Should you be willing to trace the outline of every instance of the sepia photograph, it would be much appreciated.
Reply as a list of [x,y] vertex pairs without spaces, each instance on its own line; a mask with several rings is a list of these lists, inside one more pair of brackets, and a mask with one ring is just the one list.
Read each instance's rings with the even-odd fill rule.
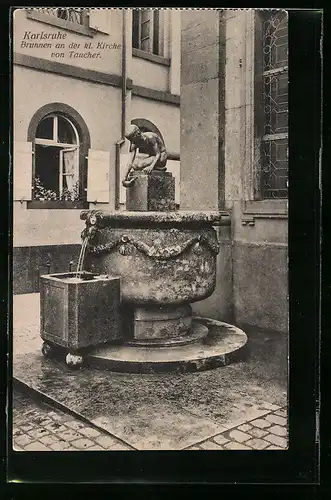
[[12,10],[13,198],[13,338],[12,445],[14,451],[165,451],[288,450],[288,347],[289,325],[288,258],[288,111],[288,11],[280,9],[227,9],[23,7]]

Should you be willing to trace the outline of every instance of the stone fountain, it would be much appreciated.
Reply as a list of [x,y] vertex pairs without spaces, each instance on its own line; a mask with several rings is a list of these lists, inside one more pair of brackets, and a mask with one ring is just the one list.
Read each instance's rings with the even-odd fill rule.
[[84,270],[96,274],[120,277],[121,287],[120,325],[121,339],[88,350],[84,359],[86,364],[115,371],[148,372],[177,370],[181,372],[208,369],[227,364],[242,356],[247,340],[246,334],[242,330],[223,322],[192,315],[192,303],[205,299],[213,293],[216,283],[216,258],[219,251],[219,244],[214,226],[226,226],[231,224],[229,213],[214,211],[187,211],[175,210],[175,180],[166,169],[167,153],[161,139],[154,133],[142,133],[133,125],[125,136],[130,140],[132,156],[123,184],[127,189],[127,210],[110,213],[92,210],[81,212],[81,219],[85,221],[86,227],[82,234],[83,239],[87,240]]

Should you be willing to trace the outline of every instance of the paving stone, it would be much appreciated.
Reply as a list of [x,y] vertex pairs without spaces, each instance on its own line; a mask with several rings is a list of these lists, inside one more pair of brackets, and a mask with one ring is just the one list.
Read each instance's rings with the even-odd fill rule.
[[62,439],[66,441],[73,441],[73,440],[82,438],[82,435],[71,429],[66,429],[65,431],[61,432],[57,432],[56,435],[58,436]]
[[22,431],[26,432],[33,429],[34,428],[33,425],[29,424],[24,424],[26,425],[21,425],[21,427]]
[[19,436],[25,434],[25,432],[19,427],[13,430],[13,436]]
[[70,446],[68,442],[64,441],[63,440],[55,442],[52,446],[51,444],[50,447],[53,451],[59,451],[66,450]]
[[94,445],[86,449],[89,451],[91,450],[92,451],[105,451],[105,449],[99,445],[95,444]]
[[84,427],[86,428],[81,428],[79,431],[80,433],[89,438],[94,438],[100,436],[101,433],[97,430],[91,427]]
[[251,428],[252,430],[252,425],[248,424],[242,424],[244,425],[240,425],[238,428],[238,430],[240,430],[244,432],[249,431]]
[[15,444],[16,442],[19,446],[23,446],[23,447],[29,444],[34,441],[34,438],[26,434],[20,436],[16,438],[15,439]]
[[50,433],[49,432],[47,429],[41,428],[37,428],[30,431],[28,431],[28,434],[33,437],[33,438],[38,439]]
[[264,419],[256,419],[256,420],[249,422],[254,426],[255,426],[259,428],[266,428],[271,426],[271,423],[267,421]]
[[239,430],[235,430],[237,429],[230,431],[229,435],[232,440],[233,438],[233,440],[241,443],[246,441],[252,437],[250,435]]
[[48,451],[51,449],[39,441],[35,441],[29,444],[30,445],[25,446],[25,451]]
[[81,438],[71,442],[70,444],[78,449],[85,449],[90,447],[90,446],[94,445],[93,441],[90,440],[85,438]]
[[261,438],[268,434],[268,431],[263,430],[258,428],[254,428],[254,427],[248,431],[253,436],[257,438]]
[[38,408],[38,410],[33,409],[32,411],[31,409],[24,412],[24,415],[29,422],[33,421],[35,419],[33,418],[38,418],[40,416],[40,412]]
[[96,442],[104,448],[106,449],[112,446],[117,444],[118,442],[116,439],[111,436],[105,435],[101,435],[95,439]]
[[197,446],[191,446],[193,447],[186,448],[185,451],[189,451],[193,450],[191,451],[196,450],[200,450],[201,452],[201,448]]
[[216,443],[212,441],[206,441],[202,443],[200,443],[200,447],[205,450],[214,450],[212,449],[220,450],[221,448],[221,446]]
[[214,438],[213,439],[217,444],[222,445],[225,443],[229,441],[230,440],[221,434],[217,436],[212,437]]
[[287,430],[285,427],[281,427],[281,426],[276,425],[271,427],[268,430],[269,432],[277,435],[278,436],[286,437],[287,435]]
[[50,446],[58,442],[58,438],[56,436],[49,434],[45,436],[44,436],[39,439],[39,441],[48,446]]
[[46,425],[52,422],[52,420],[51,419],[46,417],[43,415],[39,415],[39,416],[32,419],[31,418],[31,422],[35,425]]
[[274,414],[282,417],[287,418],[287,409],[281,409],[275,412],[274,413]]
[[265,420],[266,418],[269,422],[280,425],[281,426],[286,426],[287,424],[287,419],[283,417],[272,414],[268,415],[266,415]]
[[265,449],[268,450],[284,450],[284,448],[278,446],[272,445],[269,446]]
[[225,444],[224,443],[224,448],[228,449],[229,450],[252,450],[249,447],[241,443],[234,442],[230,442]]
[[273,434],[268,434],[268,435],[264,437],[264,439],[277,446],[279,446],[283,448],[287,447],[287,440],[282,437],[277,436]]
[[28,419],[26,419],[26,418],[22,416],[20,417],[13,418],[13,422],[15,426],[20,426],[29,424],[28,423]]
[[65,426],[55,422],[52,422],[52,423],[45,426],[46,429],[54,433],[65,432],[63,431],[69,430]]
[[87,425],[79,421],[75,420],[70,420],[65,423],[66,426],[72,428],[70,429],[79,430],[85,427]]
[[265,449],[268,445],[269,447],[269,443],[261,439],[255,438],[253,438],[246,442],[245,444],[253,448],[253,449],[260,450]]
[[268,410],[275,411],[281,408],[280,406],[266,402],[263,402],[261,405],[262,408],[264,408]]

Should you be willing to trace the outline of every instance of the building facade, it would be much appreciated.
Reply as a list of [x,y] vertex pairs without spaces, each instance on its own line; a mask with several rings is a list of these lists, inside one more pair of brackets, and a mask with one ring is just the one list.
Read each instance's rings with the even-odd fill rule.
[[48,272],[60,272],[77,263],[82,225],[79,216],[81,208],[115,210],[124,208],[125,194],[120,182],[128,151],[128,143],[124,139],[125,127],[133,121],[144,129],[160,133],[170,153],[169,168],[177,175],[176,195],[179,204],[180,103],[180,20],[177,11],[138,11],[114,9],[47,8],[42,9],[16,9],[13,20],[13,196],[14,200],[13,217],[13,271],[14,293],[28,293],[38,291],[40,274]]
[[[141,10],[54,8],[15,11],[13,27],[14,175],[14,293],[38,292],[38,275],[48,272],[60,272],[77,263],[82,225],[78,217],[83,207],[117,210],[125,208],[125,193],[120,183],[129,147],[123,138],[126,125],[133,123],[161,135],[170,153],[168,167],[176,177],[176,202],[181,209],[226,210],[231,214],[231,228],[218,229],[221,250],[218,259],[216,290],[210,298],[194,305],[195,313],[240,324],[286,332],[288,320],[287,264],[287,113],[287,17],[284,12],[249,10]],[[65,39],[55,37],[67,33]],[[42,38],[43,33],[54,37]]]

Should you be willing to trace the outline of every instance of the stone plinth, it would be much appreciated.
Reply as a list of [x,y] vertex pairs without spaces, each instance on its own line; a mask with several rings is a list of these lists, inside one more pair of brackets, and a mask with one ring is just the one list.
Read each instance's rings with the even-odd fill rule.
[[100,348],[96,348],[89,352],[86,359],[86,364],[96,368],[120,372],[145,373],[172,372],[182,373],[207,370],[227,365],[236,361],[243,361],[247,354],[246,348],[247,336],[242,330],[226,323],[205,318],[194,318],[192,325],[197,337],[190,342],[174,345],[150,345],[146,344],[139,347],[135,343],[114,346],[110,345]]
[[191,306],[187,305],[186,306],[172,307],[162,307],[136,308],[134,312],[134,339],[140,340],[159,339],[161,338],[166,339],[179,337],[184,335],[190,331],[192,323],[192,311]]
[[134,174],[136,177],[134,184],[126,189],[126,206],[127,210],[138,211],[172,211],[176,209],[175,202],[175,179],[170,172],[167,172],[154,170],[148,175],[142,172],[137,172]]

